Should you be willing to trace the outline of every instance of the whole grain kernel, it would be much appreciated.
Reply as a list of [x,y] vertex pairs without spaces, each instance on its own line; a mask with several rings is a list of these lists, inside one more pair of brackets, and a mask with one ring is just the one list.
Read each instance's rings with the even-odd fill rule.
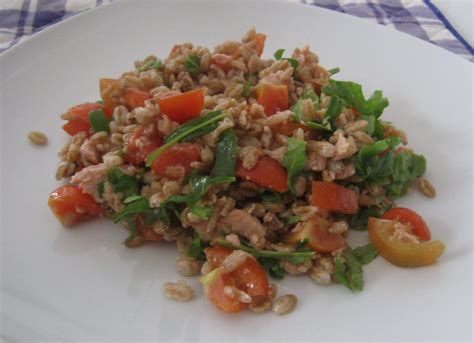
[[422,178],[418,181],[417,186],[418,190],[424,195],[428,197],[433,198],[436,196],[436,190],[432,184],[427,180],[423,178]]
[[291,294],[287,294],[287,295],[282,296],[273,301],[272,309],[275,314],[279,315],[283,315],[288,313],[291,312],[297,303],[297,298],[295,295]]
[[48,140],[47,136],[43,133],[39,131],[31,131],[28,135],[30,142],[36,145],[46,145],[48,141]]

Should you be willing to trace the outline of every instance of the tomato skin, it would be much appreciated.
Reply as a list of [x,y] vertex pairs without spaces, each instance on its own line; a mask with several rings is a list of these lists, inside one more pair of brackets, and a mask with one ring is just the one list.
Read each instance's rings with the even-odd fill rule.
[[256,87],[257,99],[258,103],[262,105],[267,116],[271,116],[279,111],[288,110],[288,87],[285,85],[278,85],[266,83],[265,84],[261,84]]
[[149,92],[141,90],[135,89],[126,89],[122,94],[123,99],[124,99],[126,104],[129,109],[133,109],[139,107],[144,107],[145,105],[145,101],[151,98],[152,98]]
[[403,224],[408,225],[412,228],[412,232],[422,240],[427,241],[431,240],[431,233],[426,223],[421,216],[414,211],[410,209],[406,208],[392,208],[383,214],[381,218],[383,219],[394,220],[401,222]]
[[259,158],[255,166],[250,171],[244,168],[240,159],[237,163],[237,167],[236,174],[239,178],[257,183],[259,186],[279,192],[284,192],[288,191],[287,181],[288,177],[286,170],[276,161],[269,157],[264,156]]
[[313,206],[335,212],[346,214],[354,214],[358,212],[358,197],[355,192],[332,182],[314,181],[312,183],[312,193],[311,197]]
[[167,177],[171,179],[174,179],[167,174],[167,168],[171,166],[180,166],[184,168],[186,176],[191,170],[191,163],[200,160],[200,155],[201,151],[199,146],[197,144],[187,143],[182,143],[173,146],[169,149],[160,154],[153,162],[152,167],[151,167],[156,174],[162,177]]
[[89,113],[94,110],[102,110],[106,118],[111,119],[112,115],[111,111],[102,104],[98,103],[85,103],[71,107],[67,112],[73,118],[63,125],[63,130],[72,136],[82,131],[84,132],[88,132],[90,128]]
[[230,275],[222,272],[220,268],[217,268],[200,279],[204,286],[204,291],[214,306],[220,310],[227,313],[237,313],[245,309],[248,305],[239,301],[238,297],[230,296],[224,292],[225,287],[233,287],[234,285]]
[[127,162],[137,165],[145,161],[146,158],[150,153],[163,144],[163,140],[156,132],[148,138],[149,143],[144,146],[137,144],[140,138],[144,136],[144,132],[147,127],[145,124],[136,128],[129,141],[126,145],[125,151],[124,158]]
[[389,262],[400,267],[420,267],[430,265],[436,262],[440,256],[444,253],[445,247],[443,243],[438,240],[416,244],[395,239],[392,236],[398,221],[370,217],[368,221],[368,229],[369,237],[372,243],[381,256]]
[[260,57],[263,52],[266,38],[266,35],[261,33],[257,33],[255,36],[256,46],[256,50],[259,57]]
[[[264,302],[268,299],[269,289],[269,282],[265,270],[255,258],[249,256],[241,265],[231,272],[229,273],[234,285],[239,289],[245,292],[251,296],[253,304],[260,304]],[[225,258],[232,253],[232,250],[219,246],[214,246],[205,249],[206,259],[215,267],[219,267]]]
[[162,238],[162,236],[154,231],[152,227],[146,223],[144,218],[140,217],[137,217],[136,222],[137,234],[145,240],[148,241],[160,241]]
[[119,88],[117,79],[105,78],[103,78],[99,80],[99,86],[101,97],[104,103],[104,105],[109,111],[113,111],[115,107],[119,105],[119,103],[116,99],[112,99],[109,94],[105,94],[104,92],[108,87],[112,87],[113,88],[118,92],[118,88]]
[[327,220],[317,215],[308,220],[299,231],[289,233],[284,239],[285,242],[291,244],[296,244],[307,238],[308,240],[308,246],[313,250],[319,253],[329,253],[344,248],[346,245],[346,241],[342,235],[328,232],[330,224]]
[[201,112],[204,105],[204,91],[201,89],[196,89],[187,92],[173,95],[167,94],[160,95],[157,100],[161,112],[167,115],[172,120],[181,124],[194,118],[198,117]]
[[89,122],[86,122],[80,119],[72,119],[62,126],[63,130],[70,135],[73,136],[80,132],[88,132],[90,128],[90,126]]
[[102,212],[100,205],[88,194],[81,191],[78,186],[72,185],[67,185],[56,188],[49,196],[48,205],[58,219],[66,226],[71,226],[88,218],[97,216]]

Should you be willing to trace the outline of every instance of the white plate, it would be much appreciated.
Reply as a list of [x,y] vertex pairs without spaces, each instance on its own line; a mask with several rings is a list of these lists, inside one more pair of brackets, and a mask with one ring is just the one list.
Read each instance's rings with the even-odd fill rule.
[[[162,2],[117,3],[77,16],[38,35],[0,56],[3,104],[1,108],[2,234],[2,320],[4,337],[19,340],[141,340],[296,340],[469,339],[471,335],[472,265],[472,65],[447,51],[382,26],[368,24],[355,18],[304,5],[286,4]],[[128,249],[121,243],[127,233],[104,219],[69,231],[61,227],[46,205],[48,194],[58,184],[54,179],[58,151],[67,139],[60,126],[59,114],[71,105],[98,98],[98,78],[115,76],[133,67],[133,61],[152,53],[165,57],[174,43],[188,41],[211,47],[226,39],[239,39],[251,25],[268,34],[265,55],[269,56],[278,48],[292,49],[308,42],[320,56],[323,66],[343,68],[338,78],[359,81],[368,92],[381,87],[392,102],[385,116],[408,133],[411,147],[425,155],[430,163],[427,176],[437,187],[439,196],[433,201],[414,194],[400,201],[401,205],[415,209],[425,217],[435,237],[446,242],[446,252],[437,265],[421,269],[403,269],[392,266],[380,258],[365,268],[365,290],[359,294],[352,294],[342,286],[319,287],[306,277],[288,278],[278,284],[280,293],[295,293],[299,299],[297,310],[287,316],[243,314],[225,315],[215,310],[204,297],[195,279],[197,298],[185,304],[169,301],[162,295],[162,282],[179,278],[174,269],[175,249],[170,245],[148,245],[139,249]],[[32,129],[44,131],[51,139],[46,148],[29,145],[26,135]],[[354,235],[354,241],[361,243],[366,240],[366,233]]]

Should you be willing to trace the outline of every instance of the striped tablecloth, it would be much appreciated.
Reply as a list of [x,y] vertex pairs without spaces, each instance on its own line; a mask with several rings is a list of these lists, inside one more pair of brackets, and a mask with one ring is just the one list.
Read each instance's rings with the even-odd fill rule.
[[[349,14],[377,23],[391,27],[432,43],[472,61],[473,61],[473,49],[455,29],[437,8],[428,0],[300,0],[305,4],[317,6]],[[62,20],[87,10],[109,3],[115,0],[0,0],[0,53],[5,51],[39,31]]]

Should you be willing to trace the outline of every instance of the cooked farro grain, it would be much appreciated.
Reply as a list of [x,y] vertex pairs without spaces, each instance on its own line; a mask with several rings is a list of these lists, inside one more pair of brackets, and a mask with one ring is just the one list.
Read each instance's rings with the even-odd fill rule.
[[43,133],[39,131],[31,131],[28,135],[28,140],[29,138],[30,142],[36,145],[46,145],[48,141],[48,140],[47,136]]
[[295,295],[291,294],[281,296],[273,301],[272,308],[273,312],[277,314],[278,315],[283,315],[288,313],[291,312],[296,305],[297,303],[297,298]]
[[194,293],[193,289],[183,280],[179,280],[175,283],[171,282],[167,282],[163,285],[164,289],[165,296],[170,299],[179,301],[184,302],[189,301],[193,297]]
[[[168,56],[162,59],[151,55],[135,62],[135,68],[113,79],[100,79],[100,94],[103,103],[85,103],[70,109],[59,117],[67,122],[64,128],[72,136],[58,155],[61,160],[55,178],[68,180],[71,184],[60,187],[51,194],[49,204],[57,216],[67,225],[101,214],[123,224],[129,232],[125,245],[133,248],[154,241],[175,241],[180,255],[175,267],[183,277],[201,274],[206,294],[218,309],[237,311],[247,308],[255,312],[264,312],[270,308],[277,291],[276,285],[269,284],[267,274],[278,279],[286,275],[309,274],[316,283],[327,284],[339,278],[343,269],[351,282],[342,283],[353,291],[361,291],[360,274],[353,281],[351,273],[358,270],[359,257],[364,263],[377,256],[373,246],[349,247],[346,239],[352,229],[362,230],[367,228],[369,216],[380,216],[387,209],[395,206],[393,198],[404,195],[417,179],[419,191],[428,196],[435,196],[434,188],[422,176],[426,167],[424,157],[398,145],[406,143],[406,135],[392,124],[382,121],[381,113],[388,103],[379,90],[366,100],[359,85],[332,79],[329,71],[319,64],[319,58],[306,46],[289,51],[284,58],[269,59],[261,56],[266,37],[252,29],[239,41],[226,41],[212,50],[189,43],[175,45]],[[193,296],[193,290],[183,281],[164,284],[165,296],[184,302]],[[295,295],[286,295],[274,301],[273,310],[280,315],[289,312],[296,303]],[[418,238],[411,232],[398,229],[391,238],[418,243]],[[215,280],[220,281],[219,294],[212,294]],[[90,109],[97,110],[95,120],[88,121]],[[229,309],[225,295],[230,296],[235,307]],[[33,140],[43,135],[33,132]],[[340,275],[335,275],[335,262]]]
[[436,195],[436,190],[432,184],[427,180],[423,178],[420,178],[417,183],[418,190],[424,195],[430,198],[434,198]]

